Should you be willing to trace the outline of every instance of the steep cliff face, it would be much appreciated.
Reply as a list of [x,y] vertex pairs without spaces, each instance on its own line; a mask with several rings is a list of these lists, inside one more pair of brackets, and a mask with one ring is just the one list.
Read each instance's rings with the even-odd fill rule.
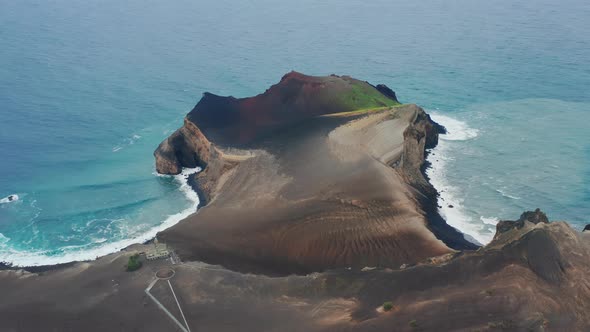
[[427,179],[425,175],[427,149],[435,147],[438,143],[439,134],[445,133],[446,129],[432,120],[428,114],[421,108],[414,105],[410,105],[415,110],[415,116],[403,133],[404,140],[403,147],[403,151],[399,163],[397,167],[407,183],[416,191],[414,196],[422,210],[427,216],[429,229],[450,247],[456,249],[478,249],[477,245],[465,240],[464,235],[454,228],[448,225],[438,212],[438,192]]
[[428,197],[436,197],[436,191],[430,183],[426,179],[423,172],[425,163],[426,149],[432,148],[436,146],[438,142],[439,128],[424,111],[423,109],[416,106],[416,111],[414,119],[404,132],[404,148],[400,163],[400,166],[409,183]]
[[192,168],[199,166],[206,167],[209,163],[211,159],[216,153],[215,148],[203,134],[197,126],[185,117],[184,125],[161,143],[154,153],[156,161],[156,169],[158,173],[165,174],[179,174],[183,167]]

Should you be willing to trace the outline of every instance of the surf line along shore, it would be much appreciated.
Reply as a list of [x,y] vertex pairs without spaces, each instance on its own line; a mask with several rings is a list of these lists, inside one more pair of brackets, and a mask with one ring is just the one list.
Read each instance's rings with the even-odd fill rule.
[[84,250],[66,248],[61,254],[48,256],[45,252],[41,252],[13,250],[8,251],[0,258],[0,262],[4,268],[22,268],[35,272],[66,266],[71,262],[80,261],[89,261],[113,253],[123,250],[135,244],[142,243],[148,243],[156,237],[157,233],[176,224],[185,218],[197,211],[198,207],[202,205],[195,187],[193,177],[202,169],[198,167],[183,169],[181,173],[173,176],[170,175],[154,174],[158,176],[173,177],[175,181],[179,184],[178,190],[182,192],[187,201],[187,207],[183,210],[177,213],[170,215],[160,223],[133,237],[112,241],[106,241]]

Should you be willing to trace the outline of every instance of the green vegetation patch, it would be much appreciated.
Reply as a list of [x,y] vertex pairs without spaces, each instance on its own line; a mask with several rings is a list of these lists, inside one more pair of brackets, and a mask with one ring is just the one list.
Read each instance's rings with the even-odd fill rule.
[[332,115],[354,115],[388,109],[392,107],[401,105],[401,104],[379,92],[376,88],[365,82],[359,81],[350,81],[349,84],[344,91],[340,91],[335,94],[331,94],[327,97],[330,99],[329,104],[338,105],[338,108],[342,110],[342,112],[331,114]]
[[393,309],[393,303],[391,301],[388,301],[384,302],[382,306],[384,311],[389,311]]
[[378,107],[383,107],[392,106],[398,104],[397,102],[384,95],[375,88],[367,83],[361,82],[355,82],[351,84],[351,93],[345,94],[346,102],[350,103],[353,108],[358,109]]
[[139,255],[137,254],[133,254],[135,255],[130,256],[128,262],[126,266],[127,271],[131,272],[139,269],[142,267],[142,263],[139,259]]

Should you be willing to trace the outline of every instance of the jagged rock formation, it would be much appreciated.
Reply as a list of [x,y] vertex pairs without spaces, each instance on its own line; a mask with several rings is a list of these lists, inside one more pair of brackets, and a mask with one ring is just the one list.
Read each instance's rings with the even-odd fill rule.
[[179,129],[160,144],[154,155],[156,159],[156,168],[159,173],[164,174],[179,174],[183,167],[194,168],[198,166],[207,167],[211,159],[215,159],[216,150],[196,125],[187,119],[185,119],[184,126]]
[[383,84],[379,84],[375,86],[376,89],[383,94],[393,100],[398,101],[396,94],[394,91],[385,85]]
[[502,221],[498,222],[497,227],[497,231],[495,236],[497,237],[501,234],[515,228],[519,229],[525,226],[525,222],[536,224],[541,223],[549,223],[549,221],[545,213],[544,213],[538,208],[534,211],[528,211],[523,213],[518,220],[514,221]]

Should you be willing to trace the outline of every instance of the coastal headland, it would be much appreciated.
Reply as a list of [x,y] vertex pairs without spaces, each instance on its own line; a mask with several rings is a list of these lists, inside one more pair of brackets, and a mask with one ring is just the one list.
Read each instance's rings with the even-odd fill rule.
[[314,77],[291,71],[261,95],[248,98],[220,97],[207,92],[185,119],[182,127],[161,143],[154,153],[158,172],[177,175],[184,168],[200,167],[204,169],[189,179],[204,203],[198,212],[157,235],[174,253],[171,258],[149,261],[139,256],[143,266],[130,273],[124,268],[139,254],[149,252],[154,244],[135,245],[91,262],[79,262],[60,267],[31,270],[10,268],[0,271],[0,331],[198,331],[496,331],[585,331],[590,327],[590,233],[574,231],[566,222],[552,222],[539,210],[523,213],[516,221],[500,221],[494,240],[481,248],[467,241],[459,231],[447,225],[437,211],[437,192],[424,175],[426,150],[437,145],[439,133],[445,131],[420,106],[400,103],[392,89],[343,76]]
[[196,214],[160,234],[160,238],[174,247],[182,258],[219,264],[246,272],[288,273],[307,273],[331,268],[375,266],[392,267],[415,263],[429,257],[450,253],[457,249],[476,249],[461,234],[436,218],[436,191],[423,176],[426,148],[437,145],[439,128],[418,105],[401,105],[388,87],[379,86],[384,93],[367,83],[344,76],[311,77],[292,71],[264,93],[251,98],[239,99],[206,95],[186,117],[184,126],[162,143],[155,153],[157,171],[174,175],[184,167],[202,166],[204,170],[196,176],[196,182],[207,205]]

